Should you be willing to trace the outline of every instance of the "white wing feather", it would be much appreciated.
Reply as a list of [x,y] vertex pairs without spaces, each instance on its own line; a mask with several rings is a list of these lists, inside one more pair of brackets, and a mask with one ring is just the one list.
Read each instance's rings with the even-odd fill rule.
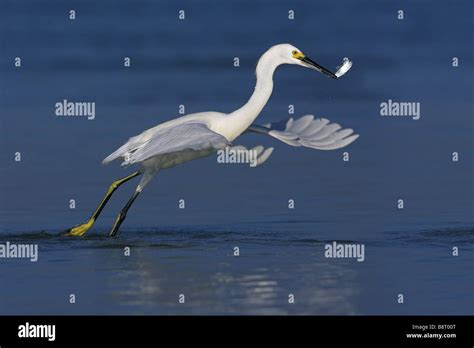
[[168,127],[157,131],[151,137],[147,137],[143,140],[142,134],[131,138],[122,146],[103,160],[103,164],[107,164],[118,158],[124,158],[122,165],[128,165],[140,162],[152,157],[188,150],[200,151],[207,150],[218,150],[230,145],[229,141],[223,136],[212,131],[204,123],[188,122],[172,127]]
[[322,150],[332,150],[344,147],[356,140],[360,135],[354,134],[352,129],[341,129],[342,127],[336,123],[331,124],[330,121],[324,118],[315,120],[313,115],[307,115],[295,120],[290,118],[280,122],[272,124],[267,124],[263,126],[253,125],[248,128],[247,131],[255,132],[269,135],[291,146],[302,146]]
[[[254,147],[250,150],[251,151],[255,151],[256,153],[256,166],[258,166],[262,164],[269,158],[272,153],[274,149],[273,147],[266,148],[266,150],[263,146],[259,145]],[[239,145],[229,147],[230,151],[250,151],[245,147],[245,146]]]

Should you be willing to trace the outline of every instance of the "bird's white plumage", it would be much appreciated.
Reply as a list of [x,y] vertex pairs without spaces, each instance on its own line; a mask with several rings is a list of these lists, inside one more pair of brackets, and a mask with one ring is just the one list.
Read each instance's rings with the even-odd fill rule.
[[251,149],[249,149],[244,146],[240,145],[235,145],[237,146],[232,146],[228,149],[231,151],[255,151],[256,153],[256,166],[258,166],[262,164],[269,158],[272,153],[274,149],[273,147],[265,148],[264,147],[260,145],[256,146]]
[[127,143],[103,160],[104,165],[121,156],[124,160],[122,165],[129,165],[143,162],[154,157],[167,155],[168,160],[176,160],[175,154],[179,155],[182,152],[187,151],[191,156],[193,152],[197,155],[208,151],[212,152],[230,145],[229,141],[223,136],[212,131],[203,123],[190,121],[171,127],[157,130],[150,136],[140,136],[131,138]]
[[103,160],[104,165],[119,158],[123,160],[122,165],[139,165],[140,169],[112,183],[102,201],[87,222],[69,229],[66,235],[75,236],[82,236],[94,223],[115,190],[121,185],[137,176],[142,174],[141,180],[133,194],[119,213],[109,236],[115,236],[126,216],[129,209],[145,186],[149,183],[160,169],[173,167],[178,164],[207,156],[218,151],[217,161],[221,163],[249,163],[252,168],[265,162],[273,152],[273,148],[265,148],[259,145],[249,150],[242,146],[235,146],[231,143],[247,130],[267,135],[293,146],[301,146],[323,150],[331,150],[346,146],[359,137],[353,134],[352,129],[344,129],[337,123],[332,124],[326,119],[316,119],[310,114],[297,119],[290,118],[281,122],[269,124],[264,126],[252,125],[270,98],[273,88],[273,75],[278,66],[285,64],[292,64],[315,70],[333,79],[337,80],[349,70],[352,64],[348,59],[335,73],[312,60],[295,47],[288,44],[281,44],[272,47],[263,54],[259,60],[256,68],[257,84],[248,102],[238,109],[228,114],[213,112],[205,112],[187,115],[163,123],[151,128],[132,138]]
[[[323,150],[337,149],[347,145],[357,139],[358,135],[352,135],[352,129],[343,129],[337,124],[330,124],[327,119],[315,119],[311,114],[298,119],[291,118],[283,122],[261,126],[250,126],[260,113],[270,97],[273,89],[273,75],[278,66],[284,64],[293,64],[305,67],[311,67],[306,63],[295,57],[295,52],[301,52],[295,47],[288,44],[281,44],[272,47],[263,54],[258,63],[256,69],[257,83],[254,91],[248,102],[237,110],[229,114],[214,112],[204,112],[185,116],[163,123],[129,139],[126,143],[104,159],[104,165],[118,158],[124,159],[122,165],[139,164],[144,172],[144,176],[137,190],[141,190],[146,185],[159,169],[166,168],[191,160],[207,156],[227,146],[231,146],[231,142],[247,130],[269,135],[283,142],[293,146],[303,146]],[[265,162],[272,153],[273,148],[257,147],[258,157],[258,164]],[[340,77],[350,69],[352,63],[348,61],[341,66],[333,77]],[[296,55],[300,57],[305,55]]]
[[260,126],[253,125],[247,130],[259,133],[267,134],[291,146],[302,146],[322,150],[334,150],[348,145],[357,139],[359,135],[353,133],[353,129],[344,129],[337,123],[330,123],[330,121],[324,118],[315,120],[313,115],[307,115],[297,119],[289,118],[277,123]]

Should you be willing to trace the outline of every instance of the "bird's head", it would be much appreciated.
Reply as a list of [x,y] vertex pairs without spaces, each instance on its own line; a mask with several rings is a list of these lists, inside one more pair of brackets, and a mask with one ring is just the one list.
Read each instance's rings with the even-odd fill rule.
[[337,78],[336,74],[335,74],[328,69],[322,66],[315,62],[303,53],[302,51],[290,44],[278,44],[280,45],[273,46],[270,50],[274,51],[278,56],[280,60],[281,58],[281,63],[286,64],[290,64],[299,65],[308,68],[316,70],[332,78]]

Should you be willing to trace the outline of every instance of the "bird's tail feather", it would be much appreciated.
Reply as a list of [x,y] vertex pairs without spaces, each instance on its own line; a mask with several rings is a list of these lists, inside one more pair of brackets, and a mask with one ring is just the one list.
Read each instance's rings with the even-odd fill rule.
[[139,137],[132,137],[124,144],[115,151],[105,158],[102,162],[103,165],[106,165],[118,158],[123,157],[125,157],[127,153],[130,153],[137,148],[137,138]]

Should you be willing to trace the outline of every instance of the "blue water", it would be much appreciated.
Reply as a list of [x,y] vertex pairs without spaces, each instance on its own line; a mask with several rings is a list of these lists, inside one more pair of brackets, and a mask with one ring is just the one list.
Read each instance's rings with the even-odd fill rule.
[[[305,1],[99,1],[3,1],[0,8],[1,41],[0,242],[39,243],[39,261],[0,259],[0,314],[470,314],[474,313],[473,124],[473,6],[471,1],[433,2]],[[106,238],[117,213],[133,191],[134,184],[126,184],[114,196],[91,232],[83,239],[62,238],[58,233],[87,219],[111,181],[130,172],[113,165],[104,168],[99,162],[129,137],[159,123],[178,116],[178,105],[185,104],[187,113],[210,110],[230,112],[245,102],[253,90],[255,62],[270,45],[288,41],[324,66],[334,68],[347,56],[355,65],[345,77],[334,82],[310,70],[285,66],[276,71],[274,94],[258,120],[261,124],[287,118],[289,104],[295,105],[295,116],[314,114],[355,130],[362,136],[346,150],[320,151],[290,147],[258,135],[242,135],[241,144],[275,146],[275,152],[262,167],[217,164],[214,156],[161,172],[134,203],[117,239]],[[54,104],[66,98],[71,101],[96,101],[96,119],[55,117]],[[421,102],[421,119],[380,117],[379,104],[388,100]],[[334,241],[365,244],[365,261],[324,258],[324,246]],[[67,15],[70,8],[76,9],[77,20],[70,21]],[[14,57],[22,57],[22,69],[13,67]],[[404,9],[406,19],[397,21],[397,9]],[[123,68],[124,56],[131,57],[132,67]],[[177,20],[179,9],[187,11],[185,21]],[[398,198],[404,198],[404,210],[395,209]],[[342,161],[342,152],[350,151],[350,163]],[[288,9],[295,10],[295,21],[287,20]],[[459,56],[460,66],[453,69],[451,59]],[[186,200],[186,209],[178,209],[178,199]],[[14,162],[14,152],[21,152],[22,162]],[[454,151],[459,152],[459,163],[450,160]],[[186,304],[177,303],[181,292],[186,295]],[[295,199],[295,210],[288,209],[288,199]],[[240,57],[240,68],[232,67],[235,56]],[[68,302],[70,293],[76,294],[76,305]],[[69,209],[69,199],[76,199],[76,209]],[[452,247],[459,247],[459,257],[452,256]],[[130,257],[123,256],[126,246],[132,248]],[[288,304],[289,293],[295,296],[295,304]],[[396,303],[399,294],[404,294],[404,304]],[[235,246],[240,248],[239,258],[232,255]]]

